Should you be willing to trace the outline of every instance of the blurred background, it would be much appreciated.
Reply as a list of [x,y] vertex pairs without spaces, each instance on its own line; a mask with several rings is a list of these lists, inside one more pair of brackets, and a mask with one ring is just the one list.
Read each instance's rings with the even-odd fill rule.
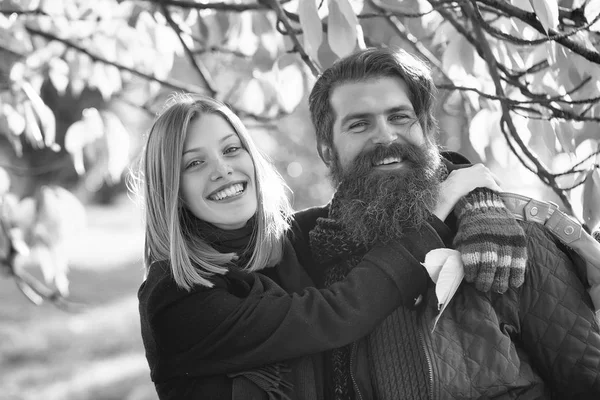
[[306,98],[319,72],[350,52],[368,46],[395,46],[416,54],[429,64],[439,89],[437,111],[440,145],[491,167],[505,190],[556,202],[590,231],[600,223],[600,0],[520,0],[460,2],[413,0],[230,0],[215,2],[204,0],[0,0],[0,372],[0,399],[156,400],[141,342],[136,292],[143,279],[143,212],[126,186],[152,121],[172,92],[200,92],[227,102],[242,119],[262,150],[270,157],[290,187],[294,208],[299,209],[328,202],[332,192],[324,166],[318,156]]

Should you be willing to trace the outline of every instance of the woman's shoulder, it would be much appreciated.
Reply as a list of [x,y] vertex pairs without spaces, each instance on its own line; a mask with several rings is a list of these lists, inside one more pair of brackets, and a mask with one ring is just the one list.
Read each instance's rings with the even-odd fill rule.
[[165,307],[173,304],[191,295],[196,294],[208,293],[214,290],[225,287],[224,277],[220,275],[216,275],[211,278],[213,286],[211,287],[196,285],[189,290],[184,289],[178,286],[173,276],[171,269],[171,264],[169,260],[154,261],[148,269],[145,280],[141,285],[138,291],[138,297],[141,306],[145,306],[154,309]]

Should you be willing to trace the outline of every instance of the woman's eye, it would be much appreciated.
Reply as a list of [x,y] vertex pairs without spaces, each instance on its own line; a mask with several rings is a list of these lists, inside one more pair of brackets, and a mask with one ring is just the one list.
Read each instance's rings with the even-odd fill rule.
[[189,169],[203,164],[203,161],[199,160],[193,160],[187,164],[185,169],[187,170]]
[[224,154],[230,154],[235,153],[241,149],[241,147],[235,146],[231,146],[227,148],[226,148],[224,152]]

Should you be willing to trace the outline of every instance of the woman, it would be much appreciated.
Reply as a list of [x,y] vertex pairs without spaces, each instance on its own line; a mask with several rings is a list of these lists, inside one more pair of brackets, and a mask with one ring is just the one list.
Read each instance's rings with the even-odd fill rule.
[[140,186],[144,199],[146,219],[145,254],[147,276],[139,291],[142,334],[152,378],[161,399],[258,399],[267,398],[316,399],[324,397],[319,352],[343,346],[365,335],[394,309],[403,304],[411,306],[426,287],[428,278],[424,268],[403,249],[411,240],[391,246],[376,246],[346,278],[326,289],[317,290],[303,266],[314,266],[306,240],[307,235],[292,218],[282,179],[254,145],[240,120],[223,104],[208,98],[179,95],[172,99],[150,129],[142,158]]

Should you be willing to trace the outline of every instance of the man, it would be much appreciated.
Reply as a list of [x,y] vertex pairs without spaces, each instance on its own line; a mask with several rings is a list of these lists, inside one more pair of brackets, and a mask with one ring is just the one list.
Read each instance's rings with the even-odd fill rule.
[[[310,230],[311,252],[320,265],[308,272],[321,287],[331,284],[344,277],[372,246],[392,241],[404,243],[404,251],[398,251],[398,267],[414,271],[414,303],[398,309],[363,340],[328,353],[326,380],[332,399],[361,399],[568,398],[600,398],[600,335],[589,297],[570,260],[542,225],[527,222],[517,223],[489,184],[475,184],[476,189],[458,202],[453,214],[446,204],[456,188],[476,176],[486,175],[482,166],[461,169],[450,161],[467,162],[458,155],[449,155],[452,160],[442,158],[435,143],[436,124],[433,115],[434,86],[427,66],[406,52],[370,48],[340,60],[319,77],[309,97],[312,120],[316,129],[319,154],[330,170],[337,191],[328,207],[310,209],[297,216],[305,232]],[[468,283],[463,283],[434,328],[433,322],[439,311],[432,281],[422,278],[425,273],[420,264],[429,250],[443,247],[460,249]]]

